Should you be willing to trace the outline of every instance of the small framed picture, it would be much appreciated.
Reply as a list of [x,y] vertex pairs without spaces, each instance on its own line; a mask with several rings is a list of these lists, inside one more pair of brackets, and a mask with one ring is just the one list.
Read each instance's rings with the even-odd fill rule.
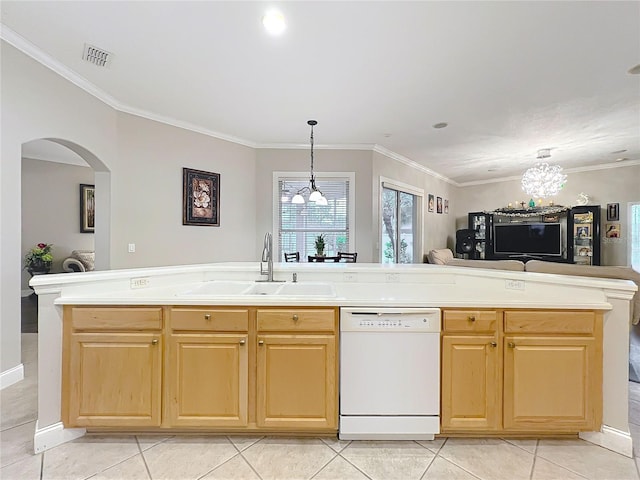
[[443,212],[443,206],[442,197],[439,197],[438,195],[436,203],[437,211],[438,214],[442,214]]
[[95,233],[95,186],[87,184],[80,184],[80,233]]
[[434,212],[434,207],[435,199],[433,194],[428,194],[428,211],[430,212]]
[[618,223],[613,223],[609,224],[609,223],[605,225],[605,234],[606,238],[620,238],[620,224]]
[[188,168],[183,168],[183,225],[220,226],[219,209],[220,187],[220,174],[190,169]]
[[619,203],[610,203],[608,204],[607,205],[607,221],[619,221]]
[[445,199],[444,202],[444,213],[447,214],[449,213],[449,203],[448,199]]
[[575,237],[578,238],[588,238],[591,236],[590,233],[590,226],[576,226],[575,229]]

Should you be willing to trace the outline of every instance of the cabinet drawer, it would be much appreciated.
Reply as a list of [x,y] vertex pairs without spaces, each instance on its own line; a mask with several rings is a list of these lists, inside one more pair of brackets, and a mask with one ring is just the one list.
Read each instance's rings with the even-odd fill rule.
[[70,309],[72,322],[71,323],[73,329],[80,330],[157,330],[162,329],[162,307],[141,308],[131,307],[124,308],[120,307],[71,307]]
[[445,310],[443,313],[443,330],[449,332],[492,332],[496,331],[498,324],[498,312],[494,311],[468,310]]
[[565,311],[542,310],[538,311],[509,311],[505,312],[505,333],[531,333],[542,334],[549,333],[572,334],[580,334],[593,335],[595,331],[596,315],[594,311]]
[[247,309],[222,309],[200,308],[171,308],[170,323],[172,330],[190,330],[244,332],[248,331],[248,321],[249,315]]
[[332,309],[275,309],[271,310],[257,310],[257,330],[262,331],[335,331],[335,311]]

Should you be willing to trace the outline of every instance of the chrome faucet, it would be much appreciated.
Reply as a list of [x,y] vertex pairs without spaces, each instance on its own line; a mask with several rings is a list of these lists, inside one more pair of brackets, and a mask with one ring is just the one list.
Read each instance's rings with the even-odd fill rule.
[[[267,279],[258,280],[258,281],[269,282],[274,282],[273,275],[273,262],[272,239],[272,235],[270,232],[266,232],[264,239],[264,243],[260,265],[260,275],[267,275]],[[263,262],[267,262],[267,267],[266,272],[264,268]]]

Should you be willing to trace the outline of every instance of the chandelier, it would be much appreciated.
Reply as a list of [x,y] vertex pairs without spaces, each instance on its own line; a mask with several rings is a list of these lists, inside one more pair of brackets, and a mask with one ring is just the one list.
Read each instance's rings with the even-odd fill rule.
[[320,190],[316,187],[314,171],[314,153],[313,149],[314,145],[313,127],[318,124],[316,120],[310,120],[306,123],[311,126],[310,143],[311,147],[310,156],[310,186],[306,186],[297,191],[296,195],[292,198],[291,203],[296,204],[304,204],[305,202],[304,198],[301,194],[309,192],[308,200],[311,202],[315,202],[316,205],[326,206],[328,203],[326,198]]
[[[527,170],[523,175],[521,183],[524,191],[532,197],[541,198],[545,198],[556,195],[564,186],[567,179],[566,175],[562,173],[562,168],[557,165],[551,166],[545,162],[539,162]],[[538,159],[542,159],[550,157],[550,149],[538,150]]]

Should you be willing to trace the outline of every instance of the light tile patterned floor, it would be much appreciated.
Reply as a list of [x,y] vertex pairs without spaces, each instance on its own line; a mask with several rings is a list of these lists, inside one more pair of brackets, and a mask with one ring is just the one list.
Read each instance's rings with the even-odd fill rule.
[[[26,380],[2,391],[1,420],[0,480],[90,479],[135,480],[222,480],[301,480],[305,479],[322,480],[410,479],[433,480],[455,479],[510,480],[567,480],[578,479],[611,480],[640,479],[636,461],[580,440],[438,439],[432,442],[422,441],[375,442],[369,441],[346,442],[333,438],[299,438],[224,436],[162,436],[146,435],[102,436],[90,435],[36,455],[32,454],[32,439],[36,420],[35,401],[37,380],[35,368],[37,334],[23,334]],[[640,439],[640,384],[630,383],[630,421],[633,439]]]

